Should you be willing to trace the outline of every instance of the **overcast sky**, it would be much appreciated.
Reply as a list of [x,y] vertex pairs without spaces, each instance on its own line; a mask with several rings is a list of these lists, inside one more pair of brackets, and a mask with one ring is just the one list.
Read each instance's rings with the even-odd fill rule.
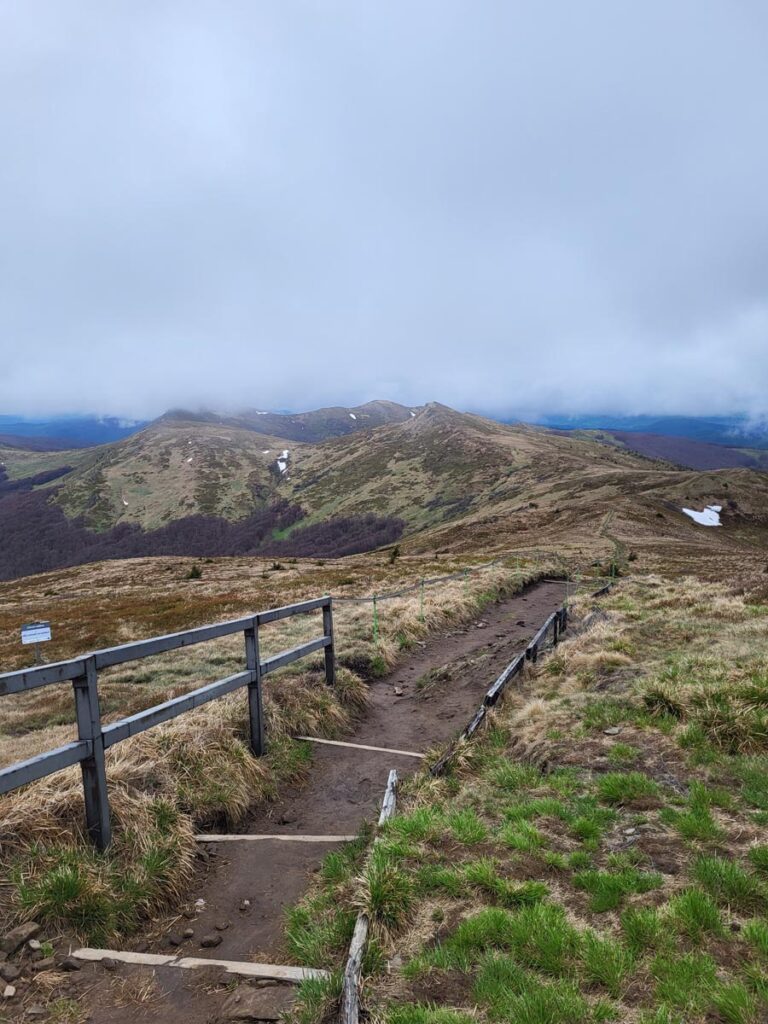
[[411,404],[434,399],[462,408],[525,415],[586,411],[713,413],[768,411],[768,7],[763,0],[314,0],[0,0],[0,413],[77,411],[148,417],[176,405],[302,409],[385,397]]

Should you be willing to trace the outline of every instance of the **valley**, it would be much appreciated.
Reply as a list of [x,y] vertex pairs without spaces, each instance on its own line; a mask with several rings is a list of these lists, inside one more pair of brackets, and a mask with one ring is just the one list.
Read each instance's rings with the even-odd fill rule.
[[[763,545],[768,476],[742,468],[706,471],[683,470],[598,440],[524,425],[504,425],[433,403],[417,410],[372,402],[374,412],[383,404],[391,420],[376,427],[373,413],[340,411],[296,423],[295,417],[261,416],[214,423],[188,414],[170,414],[117,444],[65,452],[0,449],[7,484],[0,483],[0,522],[7,541],[0,553],[0,576],[7,578],[100,559],[154,555],[216,556],[246,554],[329,557],[355,553],[397,541],[418,553],[435,543],[453,550],[456,543],[496,547],[532,546],[542,538],[574,549],[608,511],[626,522],[631,534],[699,545],[699,536],[678,512],[695,504],[722,504],[730,541]],[[295,441],[297,431],[326,435],[317,441]],[[44,550],[34,539],[39,535],[57,539]],[[282,435],[258,432],[261,423],[283,431]],[[338,433],[343,414],[345,433]]]
[[[526,966],[514,1007],[542,999],[559,1022],[638,1018],[655,1005],[677,1005],[658,988],[632,988],[666,956],[632,947],[623,918],[577,896],[585,885],[629,885],[631,908],[659,907],[660,920],[679,921],[679,873],[696,893],[698,858],[759,848],[756,806],[739,803],[733,780],[763,764],[761,623],[768,605],[768,477],[746,468],[688,471],[588,436],[487,420],[434,403],[381,424],[340,429],[341,413],[305,428],[329,436],[299,441],[297,423],[257,430],[263,417],[229,424],[175,413],[112,445],[62,452],[3,449],[6,559],[21,536],[51,557],[45,572],[29,573],[23,560],[0,587],[0,658],[5,672],[28,664],[17,633],[23,621],[50,621],[49,660],[236,617],[328,593],[334,600],[337,682],[332,691],[323,684],[321,656],[269,675],[264,691],[268,752],[262,759],[249,754],[243,694],[231,694],[106,752],[115,841],[107,857],[95,853],[83,831],[80,773],[71,768],[0,799],[0,864],[10,883],[0,894],[2,928],[34,918],[55,965],[39,972],[28,949],[11,956],[14,1021],[39,1004],[52,1022],[148,1019],[223,1020],[260,988],[205,967],[206,959],[340,970],[357,910],[367,907],[374,933],[365,964],[364,1004],[369,1012],[428,1002],[452,1024],[464,1024],[469,984],[452,960],[430,962],[430,949],[490,912],[544,914],[554,935],[562,906],[576,923],[564,976]],[[243,668],[242,638],[232,637],[99,673],[100,711],[108,724]],[[76,733],[71,689],[61,685],[2,699],[0,760],[5,766],[72,740]],[[483,692],[549,613],[565,602],[572,622],[566,637],[525,672],[441,780],[426,771],[456,738]],[[260,1013],[286,1012],[296,1024],[323,1024],[339,1005],[338,974],[329,979],[263,988]],[[710,957],[721,986],[690,996],[707,1012],[738,989],[748,1007],[761,998],[752,974],[731,970],[725,946],[688,938],[691,957]],[[194,971],[81,962],[70,974],[54,966],[83,945],[167,958],[169,950],[203,958]],[[653,808],[600,802],[603,775],[646,776],[623,747],[647,751]],[[679,816],[701,813],[683,799],[698,786],[734,794],[683,854],[675,837]],[[703,653],[708,642],[730,652],[734,667],[715,674],[720,695],[709,710],[696,687],[715,660],[686,662],[688,643]],[[317,632],[310,616],[269,625],[260,640],[265,657],[305,641]],[[402,809],[371,849],[372,818],[391,767],[400,769]],[[630,864],[621,836],[644,816],[656,845]],[[589,957],[592,930],[624,967],[608,980]],[[283,833],[287,839],[200,844],[195,834]],[[334,851],[290,836],[359,832],[359,838]],[[719,701],[748,678],[756,688],[733,720]],[[704,527],[682,511],[719,504],[721,527]],[[521,796],[499,795],[497,780],[520,772]],[[746,920],[713,894],[721,922]],[[353,744],[352,748],[306,743],[300,734]],[[426,767],[408,756],[370,748],[425,752]],[[630,873],[654,885],[632,893]],[[557,742],[575,729],[572,755]],[[88,545],[66,548],[61,539],[75,535]],[[677,679],[684,680],[685,703],[677,708]],[[31,508],[27,529],[13,514]],[[517,812],[520,798],[540,810]],[[609,596],[591,598],[609,582]]]

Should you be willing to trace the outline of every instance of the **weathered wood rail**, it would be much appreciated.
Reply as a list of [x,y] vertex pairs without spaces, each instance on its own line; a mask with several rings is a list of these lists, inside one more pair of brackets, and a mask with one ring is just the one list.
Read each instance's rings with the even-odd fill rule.
[[[104,752],[115,744],[242,687],[247,687],[251,750],[256,757],[265,752],[262,680],[266,675],[312,653],[323,650],[326,682],[332,686],[335,681],[332,599],[327,596],[257,613],[246,617],[108,648],[74,659],[44,666],[0,674],[0,696],[25,692],[39,687],[69,682],[73,685],[78,739],[0,770],[0,795],[78,763],[82,771],[87,830],[97,848],[103,850],[110,844],[111,832]],[[98,687],[99,670],[241,632],[245,635],[245,670],[104,726],[101,722]],[[323,635],[264,659],[260,658],[259,627],[275,621],[322,609]]]
[[[362,909],[357,916],[343,977],[341,1000],[341,1024],[358,1024],[360,1013],[360,993],[362,978],[363,959],[370,929],[370,918]],[[378,822],[379,828],[395,814],[397,801],[398,779],[397,770],[390,770]],[[378,841],[378,835],[373,844]]]

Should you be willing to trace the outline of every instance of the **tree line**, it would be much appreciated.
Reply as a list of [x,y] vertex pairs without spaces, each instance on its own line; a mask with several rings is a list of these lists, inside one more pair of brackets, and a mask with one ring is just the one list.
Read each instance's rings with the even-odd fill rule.
[[[34,486],[50,481],[36,479],[45,473],[20,481],[0,481],[0,579],[6,580],[32,574],[104,560],[167,555],[202,557],[257,555],[291,557],[336,557],[363,552],[396,541],[401,535],[405,525],[401,519],[370,514],[335,518],[303,527],[299,525],[305,514],[301,506],[279,500],[239,521],[232,522],[216,516],[196,515],[175,520],[157,529],[146,531],[136,524],[121,523],[103,532],[90,531],[80,519],[69,520],[60,508],[50,501],[54,489],[32,490]],[[291,530],[285,539],[275,539],[275,533]],[[14,484],[11,489],[2,490],[6,483]]]

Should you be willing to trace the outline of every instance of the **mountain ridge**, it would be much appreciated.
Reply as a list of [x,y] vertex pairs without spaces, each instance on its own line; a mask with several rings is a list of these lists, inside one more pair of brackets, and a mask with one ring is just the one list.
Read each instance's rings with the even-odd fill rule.
[[[60,453],[0,452],[7,478],[16,480],[0,507],[6,531],[15,529],[8,516],[32,519],[74,559],[89,551],[108,558],[111,544],[125,557],[149,553],[205,553],[207,543],[213,553],[282,552],[328,557],[349,549],[345,536],[356,550],[400,538],[406,546],[437,543],[464,546],[473,533],[490,531],[486,544],[526,541],[527,536],[571,536],[597,529],[604,516],[620,516],[654,534],[661,528],[702,543],[701,530],[684,517],[681,508],[721,503],[728,538],[761,539],[768,502],[768,476],[743,469],[696,472],[677,468],[594,438],[526,424],[504,424],[430,402],[393,422],[370,427],[363,419],[345,433],[313,442],[295,441],[217,420],[163,416],[133,436],[95,449]],[[17,543],[30,547],[35,538],[16,524]]]

